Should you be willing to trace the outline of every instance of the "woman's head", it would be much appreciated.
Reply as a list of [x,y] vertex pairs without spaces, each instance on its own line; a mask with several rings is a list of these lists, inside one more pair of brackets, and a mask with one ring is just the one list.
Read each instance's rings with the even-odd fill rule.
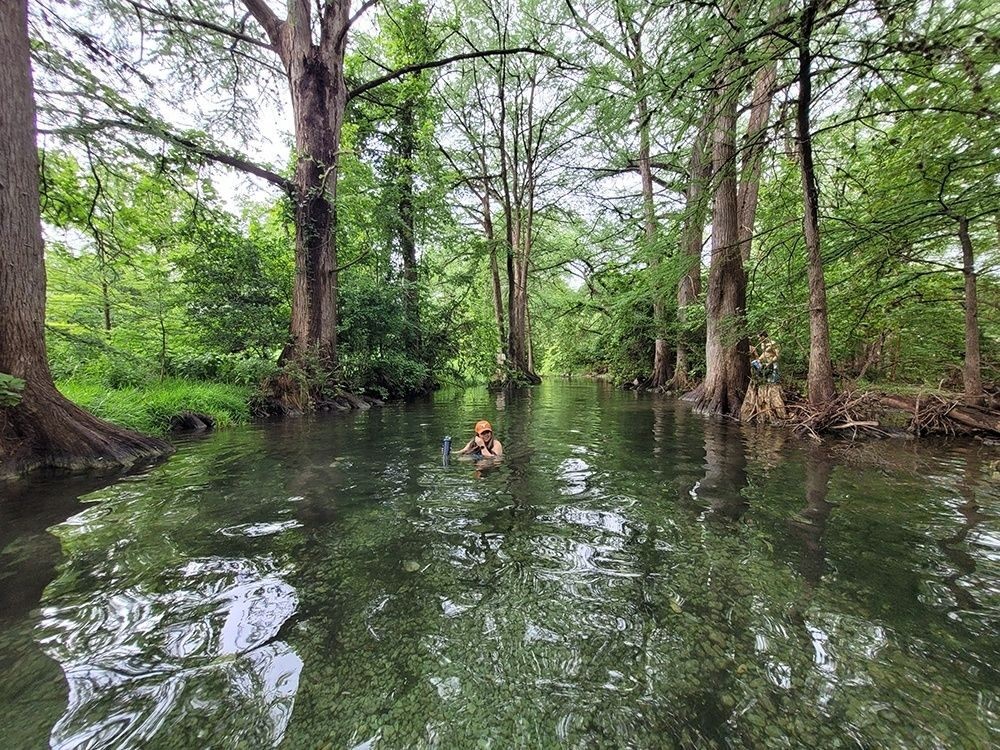
[[476,435],[481,437],[488,438],[492,437],[492,427],[489,421],[481,420],[475,424],[474,430]]

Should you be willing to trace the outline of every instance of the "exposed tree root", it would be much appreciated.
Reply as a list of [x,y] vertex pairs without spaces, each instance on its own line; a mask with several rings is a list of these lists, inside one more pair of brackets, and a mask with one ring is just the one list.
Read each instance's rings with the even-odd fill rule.
[[1000,411],[983,406],[964,404],[958,400],[950,400],[938,394],[931,394],[914,397],[890,396],[882,396],[881,400],[886,406],[912,413],[907,429],[917,435],[940,434],[974,434],[978,433],[1000,435]]
[[682,400],[698,404],[703,397],[704,391],[704,382],[699,382],[694,388],[681,396],[681,400]]
[[355,394],[338,385],[328,383],[320,385],[317,381],[311,384],[307,379],[294,371],[281,370],[264,384],[265,394],[251,407],[254,417],[299,416],[310,411],[336,411],[367,410],[373,405],[380,406],[384,403],[379,399],[371,396]]
[[541,377],[532,372],[523,372],[510,370],[504,377],[496,377],[488,383],[487,387],[490,392],[508,391],[517,388],[538,385],[542,382]]
[[66,399],[50,383],[29,385],[19,406],[0,410],[0,478],[12,477],[43,467],[77,470],[129,466],[141,460],[169,454],[174,449],[163,440],[138,434],[99,419]]

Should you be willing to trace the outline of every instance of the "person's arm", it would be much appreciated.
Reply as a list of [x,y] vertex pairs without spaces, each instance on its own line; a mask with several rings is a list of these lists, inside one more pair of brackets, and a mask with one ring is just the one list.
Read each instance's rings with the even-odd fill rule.
[[493,447],[492,455],[498,457],[503,456],[503,447],[499,440],[494,440]]
[[458,455],[464,455],[472,452],[476,447],[476,439],[472,438],[461,450],[458,451]]

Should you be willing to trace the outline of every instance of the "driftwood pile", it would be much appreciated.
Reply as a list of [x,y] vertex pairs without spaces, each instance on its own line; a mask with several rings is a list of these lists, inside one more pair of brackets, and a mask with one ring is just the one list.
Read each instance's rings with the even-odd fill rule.
[[946,434],[950,435],[979,433],[1000,435],[1000,412],[988,406],[968,404],[958,400],[948,399],[938,394],[925,394],[914,397],[890,396],[882,396],[881,400],[887,407],[912,413],[908,427],[909,431],[916,435],[939,434]]
[[843,433],[853,438],[861,435],[886,436],[901,429],[886,425],[890,411],[901,412],[908,416],[904,431],[917,436],[934,435],[1000,435],[1000,412],[985,405],[976,406],[939,394],[923,394],[913,397],[880,394],[872,392],[846,391],[821,407],[815,407],[805,402],[794,402],[787,405],[788,419],[783,423],[799,432],[818,439],[821,433]]
[[879,419],[881,403],[880,398],[877,394],[869,392],[853,392],[848,391],[839,394],[826,405],[815,407],[804,401],[789,403],[787,425],[793,427],[795,431],[819,439],[820,433],[831,432],[846,434],[853,438],[861,434],[886,436],[890,433],[883,427]]

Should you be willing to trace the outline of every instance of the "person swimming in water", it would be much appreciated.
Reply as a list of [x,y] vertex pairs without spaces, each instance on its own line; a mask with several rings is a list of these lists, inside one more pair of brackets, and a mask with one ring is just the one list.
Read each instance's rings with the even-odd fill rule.
[[462,449],[458,451],[458,455],[469,455],[473,458],[487,458],[503,456],[503,447],[500,441],[494,438],[491,424],[485,420],[480,420],[475,425],[474,429],[475,435]]

